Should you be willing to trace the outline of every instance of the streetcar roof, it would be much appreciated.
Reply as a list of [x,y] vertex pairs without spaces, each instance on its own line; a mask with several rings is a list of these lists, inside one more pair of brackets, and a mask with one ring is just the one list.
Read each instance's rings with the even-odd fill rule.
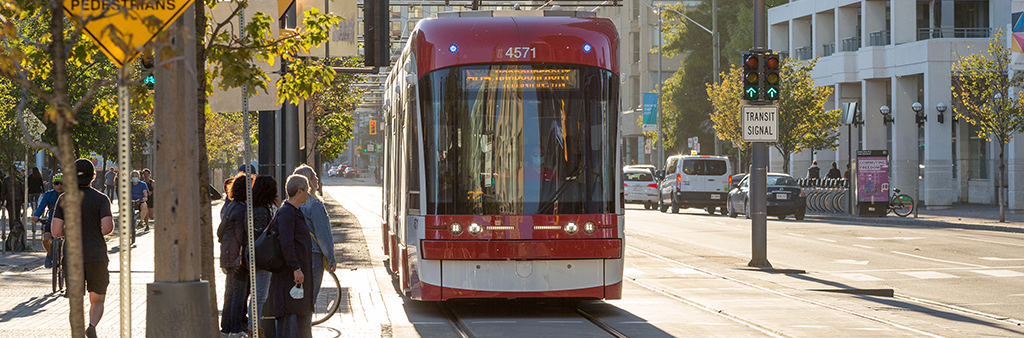
[[[459,15],[421,20],[410,38],[409,51],[416,53],[416,74],[420,76],[437,69],[460,65],[507,63],[534,64],[574,64],[592,66],[606,69],[617,75],[619,70],[618,54],[619,37],[612,21],[606,18],[575,16],[500,16],[507,12],[550,12],[546,11],[479,11],[478,16],[467,16],[458,11]],[[509,49],[525,48],[531,52],[528,58],[511,59]],[[576,13],[575,11],[551,11],[555,12]]]

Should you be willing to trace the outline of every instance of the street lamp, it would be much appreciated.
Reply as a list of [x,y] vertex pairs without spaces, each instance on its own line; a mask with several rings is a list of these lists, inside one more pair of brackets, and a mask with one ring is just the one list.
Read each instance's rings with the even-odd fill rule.
[[923,112],[923,106],[920,102],[916,102],[912,104],[912,110],[915,112],[916,116],[916,122],[919,126],[919,127],[923,126],[923,125],[927,119],[927,117]]
[[937,117],[938,122],[941,123],[939,124],[944,123],[944,116],[943,114],[947,107],[943,102],[939,102],[938,104],[937,102],[936,108],[939,113]]
[[880,107],[880,112],[883,116],[883,124],[888,125],[894,122],[894,120],[891,116],[890,114],[891,110],[890,109],[887,105],[884,105]]

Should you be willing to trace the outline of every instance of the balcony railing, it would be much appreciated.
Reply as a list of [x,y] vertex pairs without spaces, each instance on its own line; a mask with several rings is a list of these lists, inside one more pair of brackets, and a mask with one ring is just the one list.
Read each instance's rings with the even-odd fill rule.
[[835,42],[833,42],[829,43],[823,44],[823,56],[828,57],[826,56],[830,56],[835,53],[835,50],[836,46]]
[[853,37],[842,39],[842,47],[843,47],[842,51],[846,52],[851,51],[858,51],[861,46],[861,37],[857,36]]
[[918,28],[917,41],[935,38],[988,38],[991,33],[991,28]]
[[871,32],[869,36],[869,46],[879,46],[890,45],[891,35],[889,30],[880,30],[882,31]]
[[798,60],[808,60],[813,58],[813,50],[811,46],[805,46],[803,47],[799,47],[794,50],[795,58]]

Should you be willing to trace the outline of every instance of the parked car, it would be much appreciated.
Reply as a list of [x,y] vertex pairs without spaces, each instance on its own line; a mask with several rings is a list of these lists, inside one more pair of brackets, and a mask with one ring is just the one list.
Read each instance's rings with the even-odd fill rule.
[[703,208],[710,214],[714,214],[716,208],[720,209],[721,214],[726,215],[726,201],[728,189],[728,178],[731,171],[730,163],[727,157],[717,156],[687,155],[676,155],[668,158],[664,176],[660,183],[659,210],[664,213],[671,207],[673,213],[678,213],[680,208]]
[[[797,220],[803,220],[806,212],[806,195],[793,177],[783,173],[767,173],[767,215],[784,219],[789,215],[794,215]],[[750,219],[750,205],[749,201],[750,177],[746,176],[729,192],[727,205],[729,216],[735,218],[740,212]]]
[[358,171],[354,168],[350,167],[346,167],[343,174],[345,178],[350,178],[357,175]]
[[658,185],[652,173],[646,169],[623,169],[623,176],[625,203],[630,204],[643,204],[645,209],[655,209],[658,197]]
[[339,171],[340,165],[336,165],[329,168],[327,175],[329,177],[335,177],[339,176]]
[[659,181],[658,176],[658,172],[654,165],[646,164],[634,164],[632,165],[628,165],[623,168],[624,171],[628,169],[637,169],[646,170],[650,172],[655,180],[655,181]]

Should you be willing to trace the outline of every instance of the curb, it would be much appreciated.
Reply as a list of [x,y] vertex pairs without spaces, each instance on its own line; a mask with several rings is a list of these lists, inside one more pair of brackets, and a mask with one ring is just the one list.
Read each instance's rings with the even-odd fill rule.
[[1015,233],[1024,233],[1024,228],[1007,226],[978,224],[947,222],[943,221],[925,220],[910,218],[868,217],[862,217],[844,216],[825,214],[809,214],[806,216],[819,220],[825,220],[875,224],[882,225],[890,225],[901,226],[910,225],[941,228],[949,228],[992,231]]

